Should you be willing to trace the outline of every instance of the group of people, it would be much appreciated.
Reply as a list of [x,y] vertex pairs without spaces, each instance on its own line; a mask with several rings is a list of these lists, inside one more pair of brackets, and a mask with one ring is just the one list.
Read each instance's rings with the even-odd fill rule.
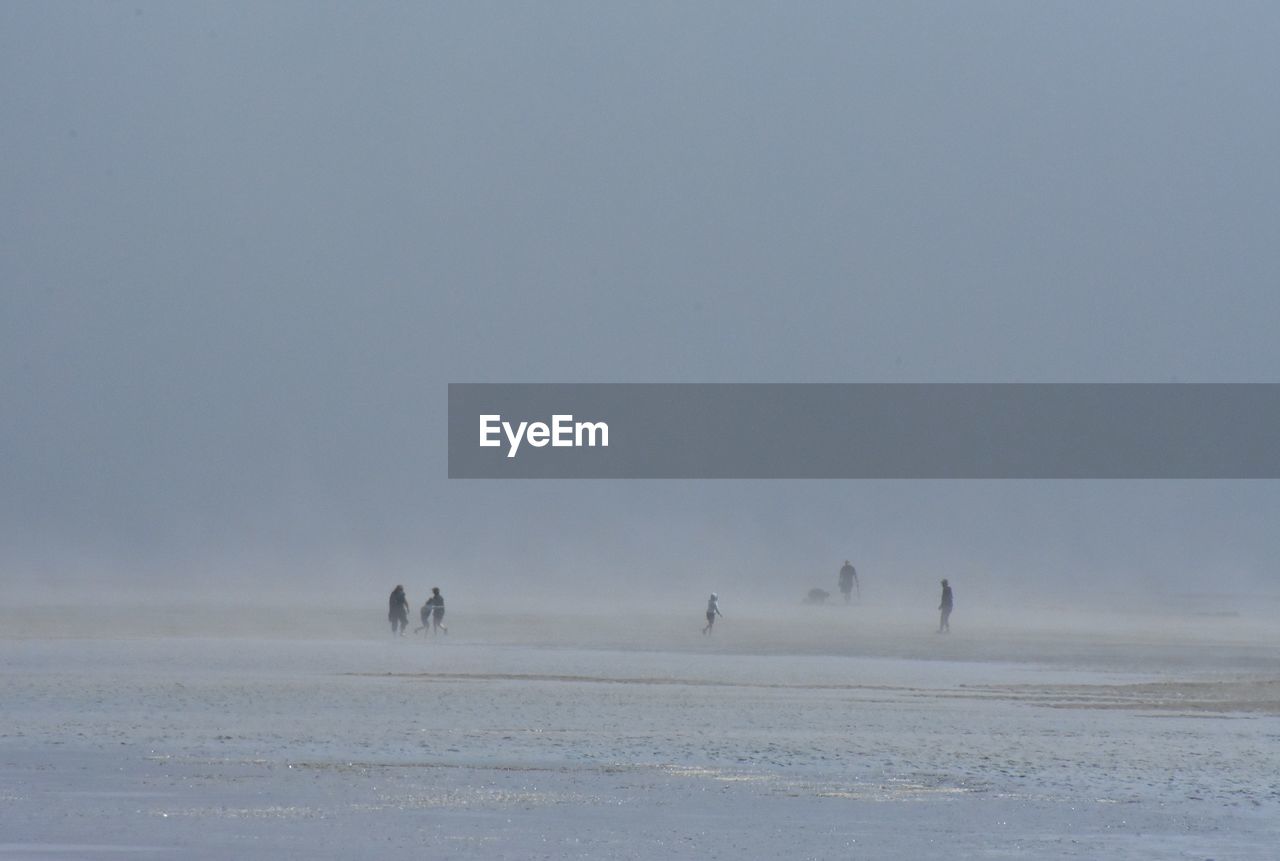
[[[838,577],[838,583],[846,604],[850,603],[852,594],[855,588],[860,599],[860,585],[856,570],[849,560],[845,560]],[[950,633],[949,621],[954,605],[953,593],[947,579],[941,579],[942,593],[939,607],[940,615],[938,633]]]
[[[845,560],[838,576],[838,584],[847,604],[851,602],[852,594],[856,591],[860,599],[860,585],[856,570],[849,560]],[[950,633],[949,621],[954,605],[953,593],[947,579],[943,579],[941,583],[942,589],[941,601],[939,606],[940,616],[938,633]],[[705,635],[712,633],[716,616],[722,616],[719,607],[717,593],[711,593],[706,612],[707,623],[701,631]],[[822,603],[828,595],[823,589],[810,590],[806,603]]]
[[[448,633],[443,621],[445,610],[444,600],[438,587],[433,587],[431,596],[420,609],[421,626],[414,629],[414,633],[430,630],[434,634],[441,632]],[[409,620],[409,603],[403,585],[397,585],[390,595],[388,616],[393,635],[403,636]],[[855,568],[847,559],[839,572],[838,583],[846,603],[850,603],[855,588],[860,598],[860,585]],[[954,604],[953,592],[946,578],[941,581],[942,590],[938,633],[950,633],[949,620]],[[704,636],[712,633],[716,618],[724,616],[719,607],[717,593],[711,593],[706,608],[706,624],[702,630]]]
[[[445,611],[444,600],[438,587],[433,587],[431,596],[420,609],[420,618],[422,625],[414,629],[414,633],[430,630],[434,635],[440,632],[449,633],[443,622]],[[388,616],[393,636],[403,636],[409,621],[409,602],[403,586],[398,584],[390,594]]]

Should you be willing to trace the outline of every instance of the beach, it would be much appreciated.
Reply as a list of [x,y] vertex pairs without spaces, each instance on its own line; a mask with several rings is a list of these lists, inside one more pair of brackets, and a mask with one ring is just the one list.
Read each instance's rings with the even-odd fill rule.
[[858,608],[817,608],[772,619],[723,619],[710,637],[698,634],[698,618],[498,615],[456,620],[448,636],[390,638],[369,614],[206,612],[185,636],[167,629],[188,611],[103,613],[98,634],[56,613],[8,613],[0,650],[6,716],[0,732],[0,857],[358,858],[412,850],[449,858],[830,858],[1268,858],[1279,838],[1280,648],[1256,636],[1232,638],[1241,620],[1204,618],[1188,628],[1112,635],[959,630],[950,636],[858,616]]

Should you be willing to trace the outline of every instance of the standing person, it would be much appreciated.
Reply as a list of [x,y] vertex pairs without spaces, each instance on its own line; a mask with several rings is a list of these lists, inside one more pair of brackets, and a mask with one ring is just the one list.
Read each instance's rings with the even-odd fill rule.
[[839,573],[839,587],[844,596],[845,603],[849,604],[851,600],[851,594],[856,586],[859,598],[860,598],[860,586],[857,575],[856,569],[851,564],[849,560],[845,560],[844,564]]
[[403,585],[397,585],[390,595],[388,618],[390,622],[393,635],[402,635],[408,623],[408,612],[409,604]]
[[704,635],[709,634],[713,628],[716,616],[723,616],[718,606],[718,598],[716,593],[711,593],[708,603],[706,613],[707,625],[701,630]]
[[444,600],[438,587],[433,587],[432,592],[432,597],[428,599],[423,609],[423,620],[425,628],[427,621],[426,616],[427,608],[431,607],[431,620],[433,627],[432,634],[442,630],[446,634],[448,633],[447,629],[443,624],[443,620],[445,612]]
[[946,578],[941,581],[942,590],[941,601],[939,606],[940,614],[940,621],[938,633],[949,632],[949,617],[952,611],[954,602],[952,590]]

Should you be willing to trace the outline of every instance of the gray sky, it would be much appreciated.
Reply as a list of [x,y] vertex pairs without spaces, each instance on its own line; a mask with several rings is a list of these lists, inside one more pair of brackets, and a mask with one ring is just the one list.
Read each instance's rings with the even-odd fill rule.
[[370,589],[427,570],[457,584],[518,581],[555,591],[589,573],[606,591],[627,583],[702,590],[703,580],[830,577],[846,555],[887,577],[932,583],[941,568],[1032,592],[1068,576],[1135,589],[1273,584],[1280,496],[1272,482],[808,482],[450,483],[445,479],[444,392],[448,381],[1280,381],[1280,160],[1280,9],[1269,3],[693,3],[4,3],[0,12],[0,579],[17,584],[217,583],[264,575],[312,589]]

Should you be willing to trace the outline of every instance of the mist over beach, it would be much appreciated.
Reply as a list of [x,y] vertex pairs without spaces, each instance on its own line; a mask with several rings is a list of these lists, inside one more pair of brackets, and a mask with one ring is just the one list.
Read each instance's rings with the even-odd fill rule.
[[[409,852],[452,858],[1274,858],[1280,709],[1280,485],[1265,479],[1038,480],[449,480],[449,383],[1273,383],[1280,380],[1277,167],[1280,11],[1264,7],[947,3],[469,4],[19,3],[0,5],[0,834],[0,858],[362,858]],[[443,630],[414,631],[433,587],[441,590]],[[400,583],[408,599],[406,636],[393,635],[389,594]],[[902,428],[946,450],[948,427]],[[940,633],[943,578],[954,591],[949,633]],[[845,559],[858,569],[847,604],[837,578]],[[704,633],[712,593],[722,614]]]

